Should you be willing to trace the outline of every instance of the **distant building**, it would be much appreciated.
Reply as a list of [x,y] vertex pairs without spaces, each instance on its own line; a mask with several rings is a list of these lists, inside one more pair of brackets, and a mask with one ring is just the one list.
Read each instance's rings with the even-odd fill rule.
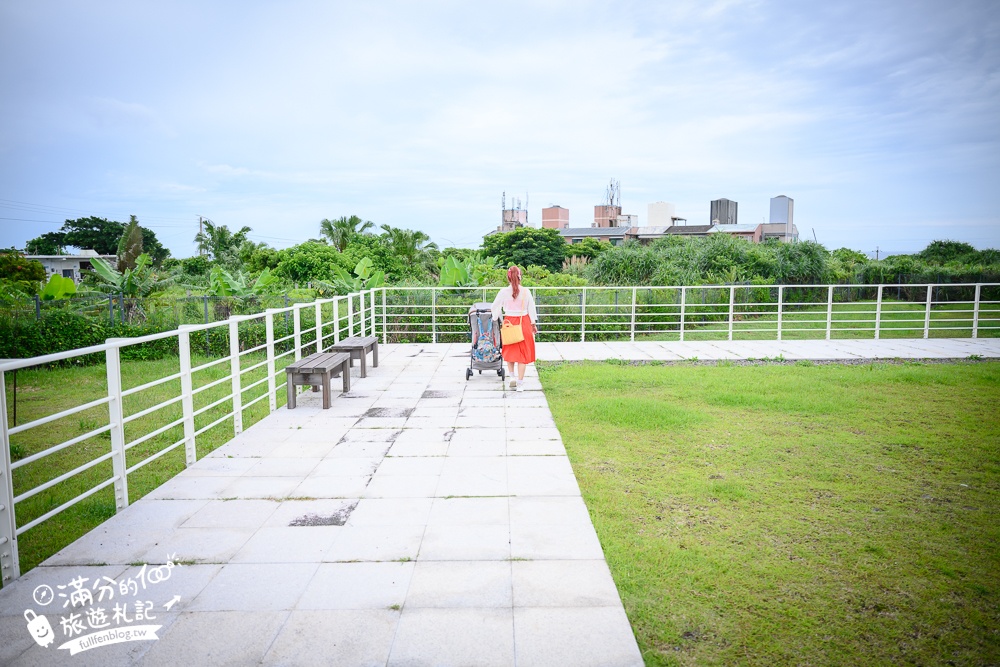
[[799,239],[799,233],[795,224],[775,223],[761,224],[762,230],[762,240],[765,241],[772,239],[777,239],[783,242],[797,242]]
[[631,227],[626,234],[626,240],[633,240],[639,242],[640,244],[647,245],[655,240],[663,237],[667,234],[670,227],[669,225],[650,225],[641,227],[637,226]]
[[707,236],[717,225],[676,225],[672,226],[666,230],[666,235],[697,236]]
[[82,277],[81,271],[93,270],[92,258],[99,257],[113,264],[117,261],[117,257],[113,255],[99,255],[96,251],[86,249],[80,251],[80,255],[24,255],[28,259],[38,261],[43,265],[46,271],[47,278],[53,274],[72,279],[75,283],[79,283]]
[[770,199],[770,219],[768,224],[763,225],[763,239],[778,239],[784,242],[795,242],[799,240],[799,234],[794,222],[794,199],[781,195]]
[[794,224],[794,200],[786,196],[782,195],[770,199],[770,213],[769,222],[773,224]]
[[527,222],[527,210],[517,209],[504,209],[502,217],[502,224],[498,231],[505,232],[511,231],[517,228],[526,226]]
[[760,243],[763,238],[763,229],[764,225],[762,223],[754,224],[751,223],[747,224],[719,225],[708,231],[709,234],[720,233],[726,233],[746,239],[755,243]]
[[738,217],[737,212],[738,206],[737,202],[723,198],[712,201],[710,207],[710,217],[709,219],[712,224],[738,224]]
[[621,207],[616,205],[614,206],[606,205],[598,205],[594,207],[594,220],[593,227],[603,228],[620,226],[617,221],[621,215]]
[[557,205],[542,209],[542,227],[553,229],[564,229],[569,227],[569,210]]
[[558,230],[560,234],[569,244],[582,242],[585,238],[594,238],[599,241],[606,241],[614,245],[620,245],[625,241],[630,228],[626,227],[585,227],[581,228],[564,228]]
[[662,201],[647,204],[647,225],[650,227],[669,227],[680,222],[687,223],[686,219],[676,216],[675,206],[671,203]]

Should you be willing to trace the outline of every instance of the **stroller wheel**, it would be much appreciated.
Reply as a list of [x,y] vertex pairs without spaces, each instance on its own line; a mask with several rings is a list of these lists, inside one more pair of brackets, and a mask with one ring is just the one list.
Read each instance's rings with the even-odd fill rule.
[[497,371],[498,376],[502,377],[503,379],[505,374],[503,369],[501,369]]
[[468,381],[472,376],[473,375],[472,370],[470,367],[466,372],[466,380]]
[[482,374],[482,370],[480,370],[478,371],[480,375]]

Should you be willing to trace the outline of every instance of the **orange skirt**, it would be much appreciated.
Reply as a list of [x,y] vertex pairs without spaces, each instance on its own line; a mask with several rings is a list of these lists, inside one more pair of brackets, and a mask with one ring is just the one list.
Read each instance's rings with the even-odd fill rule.
[[505,361],[527,364],[534,363],[536,357],[534,336],[532,323],[528,315],[522,316],[505,316],[505,322],[510,321],[512,325],[517,326],[516,320],[520,319],[520,325],[524,336],[524,340],[516,344],[506,345],[502,346],[502,356]]

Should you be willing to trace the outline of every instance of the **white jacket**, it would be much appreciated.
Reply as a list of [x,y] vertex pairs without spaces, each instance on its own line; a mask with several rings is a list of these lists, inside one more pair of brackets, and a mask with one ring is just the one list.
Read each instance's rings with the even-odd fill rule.
[[509,285],[499,291],[491,306],[492,315],[493,319],[501,319],[501,309],[504,315],[516,317],[525,315],[529,316],[532,323],[537,325],[538,317],[535,302],[531,292],[521,285],[517,299],[512,297],[512,289]]

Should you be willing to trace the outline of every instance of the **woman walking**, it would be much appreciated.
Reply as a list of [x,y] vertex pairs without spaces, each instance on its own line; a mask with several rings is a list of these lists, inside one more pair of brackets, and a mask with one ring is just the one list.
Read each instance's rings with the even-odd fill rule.
[[492,304],[492,315],[494,319],[499,319],[503,310],[505,324],[509,322],[513,326],[519,326],[523,334],[523,340],[517,343],[503,345],[502,355],[507,364],[510,381],[510,388],[523,392],[523,380],[527,364],[535,362],[535,345],[534,336],[537,332],[537,313],[535,303],[531,293],[521,287],[521,271],[515,264],[508,269],[507,276],[509,286],[501,289]]

